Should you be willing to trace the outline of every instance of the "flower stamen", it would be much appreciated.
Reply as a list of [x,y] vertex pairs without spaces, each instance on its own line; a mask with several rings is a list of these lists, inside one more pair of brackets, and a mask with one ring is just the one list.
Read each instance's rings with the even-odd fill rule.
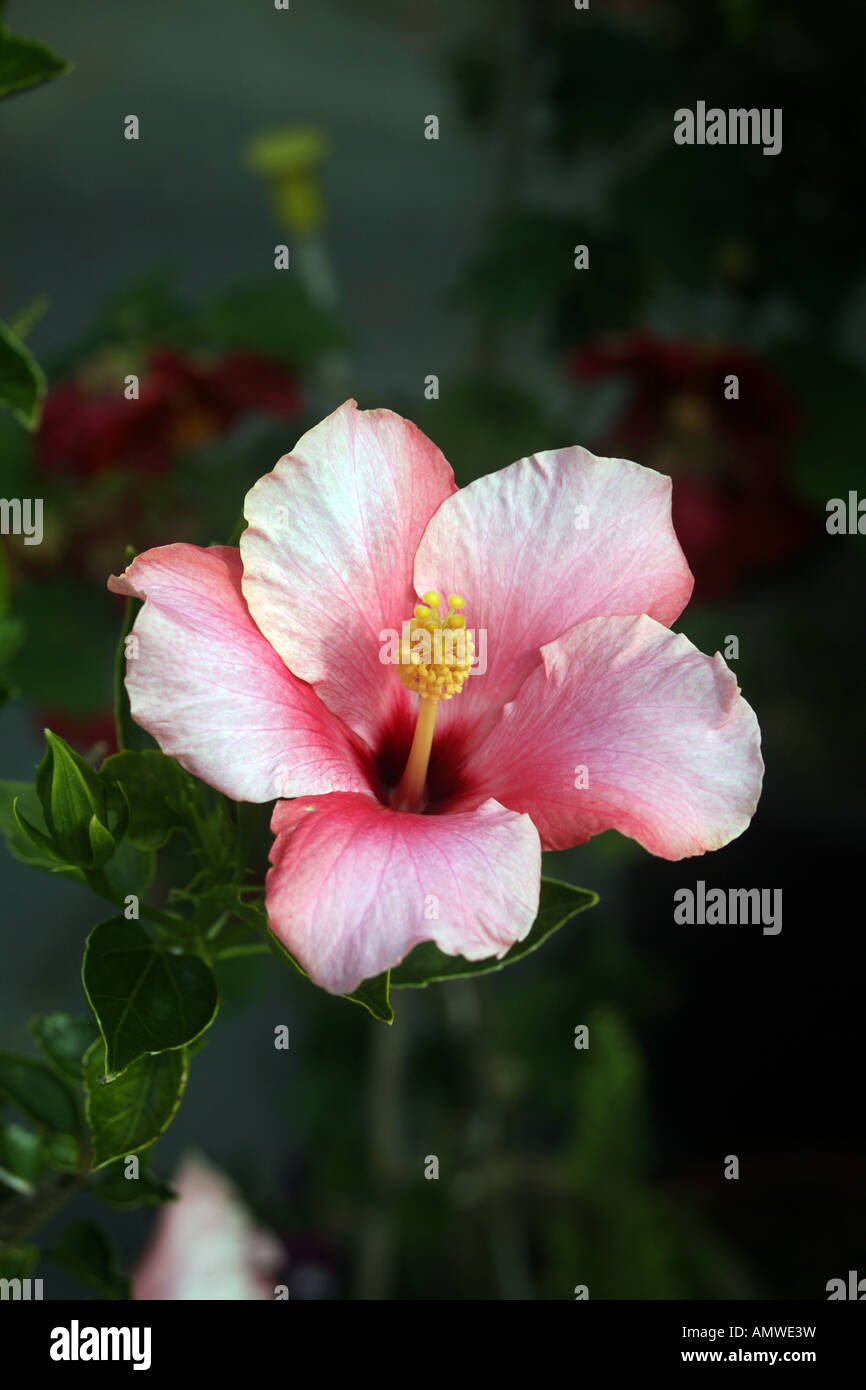
[[398,672],[405,687],[420,696],[420,705],[412,744],[404,773],[391,799],[395,809],[417,810],[422,802],[431,752],[438,703],[459,694],[471,669],[474,653],[472,636],[466,629],[465,617],[458,611],[464,607],[464,598],[458,594],[449,594],[447,613],[441,617],[441,599],[435,591],[429,591],[414,609],[414,616],[404,627],[404,635],[401,639]]
[[404,634],[400,642],[398,673],[405,686],[425,699],[449,699],[460,692],[471,668],[474,652],[472,637],[466,629],[465,617],[458,610],[464,606],[464,599],[458,594],[449,595],[447,614],[440,616],[441,602],[438,594],[431,590],[424,595],[424,601],[415,607],[413,617],[404,627]]

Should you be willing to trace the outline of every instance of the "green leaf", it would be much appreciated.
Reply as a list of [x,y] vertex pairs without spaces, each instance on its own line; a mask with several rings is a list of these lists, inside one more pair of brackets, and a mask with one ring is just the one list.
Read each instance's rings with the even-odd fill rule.
[[46,729],[46,751],[36,773],[36,784],[46,824],[60,854],[74,864],[87,869],[98,869],[111,857],[115,848],[115,839],[108,829],[109,812],[106,788],[93,768],[61,738]]
[[93,813],[88,824],[88,835],[94,864],[101,866],[115,853],[115,840]]
[[218,1005],[218,991],[213,971],[199,956],[171,952],[149,936],[138,922],[117,915],[95,927],[87,940],[82,971],[85,992],[98,1020],[105,1043],[105,1064],[108,1077],[115,1077],[144,1055],[181,1048],[195,1040],[214,1020]]
[[87,1190],[90,1195],[112,1207],[126,1210],[146,1206],[158,1206],[177,1198],[177,1194],[173,1188],[145,1167],[146,1151],[137,1155],[139,1171],[137,1178],[127,1174],[128,1164],[125,1158],[103,1168],[90,1179]]
[[57,1240],[46,1251],[46,1257],[65,1268],[89,1287],[109,1299],[129,1299],[129,1281],[119,1268],[115,1248],[107,1233],[97,1222],[83,1221],[67,1226]]
[[65,74],[71,70],[71,65],[44,43],[10,33],[0,18],[0,99]]
[[46,1169],[40,1134],[15,1122],[0,1125],[0,1183],[20,1195],[32,1196],[35,1185]]
[[38,827],[30,822],[20,810],[16,799],[12,808],[14,818],[18,827],[30,842],[48,862],[52,869],[68,864],[68,860],[59,853],[51,837]]
[[35,1041],[49,1062],[61,1075],[80,1085],[83,1077],[83,1058],[88,1049],[99,1036],[97,1024],[92,1017],[76,1016],[61,1011],[47,1015],[36,1016],[30,1020],[29,1029]]
[[[53,871],[61,861],[46,834],[40,803],[33,783],[20,781],[0,781],[0,825],[11,853],[20,861],[32,867]],[[37,834],[33,836],[27,826],[36,830]]]
[[0,1093],[22,1113],[44,1128],[73,1136],[81,1131],[81,1121],[75,1095],[67,1084],[62,1080],[44,1063],[36,1059],[3,1052],[0,1056]]
[[[11,415],[0,411],[0,474],[2,481],[0,492],[7,497],[31,497],[40,490],[36,488],[33,464],[33,442],[27,429]],[[0,561],[0,614],[5,617],[11,614],[10,591],[7,573],[8,565],[4,556]],[[16,593],[15,612],[18,613],[18,598],[21,592],[20,586]]]
[[203,917],[211,916],[216,919],[227,916],[237,919],[244,927],[263,933],[268,931],[267,916],[262,902],[246,900],[243,896],[244,888],[237,884],[217,884],[198,895],[191,895],[197,902],[200,913]]
[[[0,407],[7,407],[19,422],[29,430],[34,430],[39,422],[42,402],[46,387],[44,373],[30,351],[4,323],[0,322]],[[0,82],[2,82],[2,38],[0,38]]]
[[76,1172],[80,1171],[82,1160],[77,1142],[70,1135],[60,1134],[47,1134],[42,1135],[42,1151],[48,1167],[70,1172]]
[[49,308],[51,301],[49,295],[41,294],[32,298],[19,310],[14,315],[8,323],[12,330],[20,339],[25,339],[41,320]]
[[110,900],[119,903],[131,895],[144,899],[153,880],[156,868],[156,854],[150,850],[141,849],[124,838],[118,846],[114,855],[99,872],[108,885]]
[[36,1246],[28,1245],[21,1245],[16,1247],[3,1248],[0,1252],[0,1278],[9,1279],[25,1279],[31,1276],[39,1257],[39,1251]]
[[[389,972],[385,972],[381,975],[363,982],[353,993],[339,996],[363,1007],[377,1020],[390,1024],[395,1020],[389,997]],[[310,978],[300,965],[272,932],[268,928],[268,938],[273,950],[306,979]]]
[[599,899],[594,892],[552,879],[542,879],[539,911],[531,930],[525,939],[515,945],[499,960],[492,958],[475,962],[445,955],[431,942],[421,942],[401,964],[391,971],[391,988],[423,987],[432,982],[480,975],[500,970],[538,949],[546,939],[578,913],[595,905]]
[[198,794],[195,783],[176,761],[157,750],[126,750],[106,758],[101,770],[103,776],[122,788],[130,809],[127,837],[137,847],[149,850],[161,849],[175,831],[190,826],[190,803]]
[[377,977],[365,981],[352,993],[343,997],[364,1007],[377,1020],[390,1024],[394,1021],[394,1012],[389,1000],[389,980],[390,972],[386,971]]
[[12,1170],[6,1168],[0,1162],[0,1197],[2,1197],[4,1188],[18,1196],[30,1198],[34,1195],[35,1189],[32,1184],[21,1178]]
[[97,1170],[119,1158],[136,1153],[152,1144],[169,1125],[180,1104],[188,1077],[188,1059],[184,1050],[167,1051],[155,1056],[146,1056],[129,1066],[121,1077],[106,1083],[103,1074],[104,1056],[103,1043],[96,1042],[85,1057],[86,1112],[93,1139],[93,1170]]
[[60,1133],[38,1132],[13,1122],[0,1126],[0,1182],[21,1195],[33,1196],[36,1185],[49,1169],[58,1169],[67,1172],[80,1172],[81,1158],[78,1142],[70,1135]]
[[[13,807],[17,799],[20,809],[25,811],[31,820],[41,821],[41,808],[35,788],[31,782],[14,780],[0,780],[0,828],[7,840],[16,840],[23,835],[13,813]],[[29,854],[30,841],[25,837],[18,848],[9,847],[18,858]]]

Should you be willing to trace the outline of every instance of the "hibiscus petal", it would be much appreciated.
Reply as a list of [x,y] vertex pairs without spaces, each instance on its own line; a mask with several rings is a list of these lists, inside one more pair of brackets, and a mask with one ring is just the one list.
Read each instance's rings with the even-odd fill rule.
[[178,1199],[166,1203],[160,1211],[146,1249],[132,1276],[132,1299],[143,1301],[231,1300],[236,1301],[273,1300],[278,1273],[287,1256],[276,1236],[257,1226],[231,1183],[207,1162],[194,1154],[185,1158],[173,1180]]
[[494,729],[473,753],[471,789],[456,804],[457,809],[495,794],[503,804],[531,815],[546,849],[564,849],[614,827],[662,858],[677,859],[719,848],[744,831],[757,805],[763,773],[758,723],[721,656],[705,657],[682,635],[672,633],[647,616],[599,618],[576,626],[542,650],[542,665],[533,671]]
[[270,927],[316,983],[332,993],[351,993],[361,982],[397,965],[418,942],[432,940],[445,954],[475,960],[501,956],[529,932],[537,912],[540,888],[540,848],[538,835],[528,816],[517,815],[490,799],[470,813],[438,816],[394,812],[367,795],[335,794],[310,801],[277,803],[272,820],[275,839],[267,881],[266,901]]
[[414,551],[432,513],[455,489],[451,468],[437,447],[413,424],[388,410],[360,411],[351,400],[306,434],[248,494],[244,513],[249,524],[240,541],[244,569],[243,590],[256,623],[296,675],[313,685],[325,704],[376,748],[396,709],[404,708],[408,699],[393,666],[380,663],[381,633],[411,617],[415,598],[412,580]]
[[240,552],[230,547],[200,548],[186,543],[155,548],[137,557],[123,575],[109,579],[111,590],[146,600],[133,625],[138,651],[127,659],[126,682],[133,718],[188,771],[235,799],[264,802],[283,796],[366,789],[370,784],[359,742],[333,718],[310,689],[292,675],[252,621],[241,591]]
[[667,625],[674,621],[687,603],[694,582],[671,523],[671,479],[627,460],[597,457],[580,447],[539,453],[474,482],[443,503],[424,532],[415,560],[415,586],[419,595],[430,589],[464,595],[467,626],[487,634],[475,641],[480,655],[486,639],[486,672],[473,672],[460,697],[450,702],[439,727],[455,721],[468,728],[488,723],[539,662],[539,649],[581,621],[603,615],[646,613]]

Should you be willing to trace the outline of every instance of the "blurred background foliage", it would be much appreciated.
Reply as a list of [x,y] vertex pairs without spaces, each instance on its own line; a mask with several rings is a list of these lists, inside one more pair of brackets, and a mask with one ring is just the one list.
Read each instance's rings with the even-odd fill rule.
[[[165,1178],[183,1149],[196,1144],[236,1178],[260,1221],[284,1240],[291,1297],[570,1298],[581,1284],[596,1298],[823,1297],[826,1281],[863,1262],[865,1153],[858,1075],[861,972],[856,911],[845,900],[863,837],[863,538],[826,534],[826,502],[861,484],[866,362],[866,279],[854,189],[865,158],[861,97],[866,11],[850,5],[828,17],[808,0],[594,0],[586,13],[561,0],[370,0],[253,14],[221,0],[151,3],[146,20],[96,0],[45,0],[38,17],[10,12],[76,63],[73,75],[0,108],[4,193],[0,312],[41,360],[49,383],[36,429],[0,415],[0,493],[44,498],[44,544],[4,538],[0,590],[3,777],[30,778],[45,723],[96,762],[112,749],[111,673],[122,613],[104,578],[124,567],[125,547],[233,538],[244,492],[310,425],[350,395],[406,413],[444,449],[461,484],[528,453],[578,442],[671,472],[677,529],[696,576],[695,598],[679,625],[705,651],[739,638],[734,668],[762,723],[768,777],[760,811],[747,835],[707,861],[663,865],[612,833],[548,863],[547,872],[599,890],[603,900],[513,972],[404,994],[391,1031],[257,959],[222,964],[229,1004],[155,1164]],[[76,960],[95,908],[83,890],[35,878],[4,854],[3,1045],[19,1046],[32,1011],[81,1007]],[[783,887],[784,929],[677,927],[672,920],[673,890],[702,878],[716,885]],[[675,146],[672,112],[696,103],[783,108],[783,151]],[[151,1217],[144,1211],[110,1219],[127,1268],[141,1249]],[[274,1053],[273,1027],[291,1025],[291,1051]],[[141,116],[140,141],[122,139],[127,111]],[[291,270],[272,269],[275,244],[291,247]],[[53,1268],[54,1296],[82,1288]],[[740,1181],[723,1178],[727,1154],[740,1156]],[[439,141],[423,139],[427,114],[440,116]],[[140,376],[139,400],[123,398],[128,373]],[[440,1159],[439,1181],[423,1179],[429,1154]],[[739,400],[724,398],[727,374],[739,377]],[[589,1050],[573,1046],[578,1024],[590,1028]],[[589,269],[575,269],[575,246],[589,247]]]

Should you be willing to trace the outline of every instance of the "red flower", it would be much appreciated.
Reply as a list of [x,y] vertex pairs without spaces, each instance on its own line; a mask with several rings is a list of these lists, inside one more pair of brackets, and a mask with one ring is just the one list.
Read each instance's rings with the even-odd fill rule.
[[237,353],[216,361],[198,361],[172,349],[153,350],[142,373],[138,400],[125,398],[121,385],[127,369],[116,361],[93,364],[74,378],[53,388],[48,394],[36,446],[36,464],[46,472],[87,478],[113,467],[146,474],[161,473],[171,466],[176,455],[228,430],[242,414],[256,410],[290,417],[298,410],[299,396],[295,380],[286,368],[251,353]]
[[100,762],[102,758],[118,751],[115,720],[113,711],[110,707],[91,715],[77,715],[57,707],[39,708],[33,715],[34,724],[39,735],[46,727],[63,739],[84,756],[92,756],[95,762]]
[[[624,378],[631,391],[622,415],[607,430],[600,445],[606,452],[640,460],[674,477],[673,522],[696,578],[696,597],[713,600],[732,592],[747,574],[772,567],[804,545],[812,529],[811,517],[792,495],[789,480],[790,449],[800,423],[797,406],[780,380],[746,350],[733,345],[662,339],[645,331],[594,343],[574,353],[570,366],[576,379]],[[738,398],[726,398],[726,378],[737,377]]]
[[225,431],[246,412],[259,411],[284,416],[296,414],[300,398],[294,380],[283,367],[252,353],[236,353],[214,363],[202,364],[171,349],[152,352],[149,367],[150,379],[170,408],[168,428],[176,447],[184,448]]

